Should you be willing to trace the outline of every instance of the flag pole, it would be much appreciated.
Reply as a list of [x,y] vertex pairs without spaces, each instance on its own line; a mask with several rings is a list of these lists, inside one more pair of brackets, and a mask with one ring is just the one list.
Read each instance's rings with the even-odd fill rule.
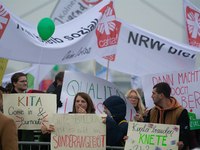
[[96,76],[95,65],[95,60],[93,58],[93,68],[94,76]]
[[108,56],[107,69],[106,80],[108,81],[109,66],[110,56]]

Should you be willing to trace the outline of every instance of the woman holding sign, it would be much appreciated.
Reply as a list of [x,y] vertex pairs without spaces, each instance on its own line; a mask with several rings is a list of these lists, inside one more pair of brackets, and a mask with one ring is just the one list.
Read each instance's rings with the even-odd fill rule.
[[[95,113],[95,110],[92,100],[88,94],[83,92],[79,92],[79,94],[78,92],[74,98],[73,108],[72,112],[68,112],[71,113],[80,113],[84,114],[85,113]],[[50,132],[56,130],[54,129],[54,125],[50,125],[48,129],[46,126],[42,126],[41,128],[42,134],[52,133]]]
[[80,93],[77,93],[74,99],[73,107],[73,111],[69,113],[95,113],[95,110],[92,100],[88,94],[83,92],[78,92]]
[[144,118],[142,117],[146,116],[149,110],[148,111],[146,106],[146,109],[144,105],[143,105],[141,97],[137,91],[133,89],[130,89],[125,95],[127,99],[128,99],[135,109],[137,113],[134,117],[134,119],[138,121],[139,122],[143,122],[144,120]]

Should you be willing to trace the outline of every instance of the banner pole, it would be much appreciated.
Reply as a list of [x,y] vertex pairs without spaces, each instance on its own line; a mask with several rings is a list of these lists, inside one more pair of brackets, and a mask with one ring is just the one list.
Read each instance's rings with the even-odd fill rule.
[[94,76],[96,76],[96,72],[95,65],[95,60],[93,58],[93,68]]
[[107,82],[108,80],[109,67],[110,56],[108,56],[107,71],[106,78]]

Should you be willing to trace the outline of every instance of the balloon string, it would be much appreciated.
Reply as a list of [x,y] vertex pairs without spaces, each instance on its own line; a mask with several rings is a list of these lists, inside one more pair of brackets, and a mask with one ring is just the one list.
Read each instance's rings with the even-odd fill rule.
[[42,50],[41,51],[39,60],[38,65],[38,70],[37,81],[37,85],[39,91],[39,79],[40,69],[40,65],[41,57],[44,46],[46,44],[45,40],[42,46]]
[[44,43],[42,46],[42,50],[41,51],[39,60],[38,64],[40,64],[42,52],[45,44],[46,44],[45,40]]

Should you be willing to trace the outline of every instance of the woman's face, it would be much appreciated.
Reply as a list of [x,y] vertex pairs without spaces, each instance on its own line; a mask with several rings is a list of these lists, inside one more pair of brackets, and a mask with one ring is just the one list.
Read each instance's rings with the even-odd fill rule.
[[108,115],[107,109],[103,104],[104,108],[103,112]]
[[81,112],[78,110],[84,109],[86,112],[87,107],[87,103],[85,99],[84,100],[81,96],[77,96],[76,99],[75,104],[76,112]]
[[131,92],[128,98],[127,98],[133,106],[134,107],[136,107],[138,103],[139,99],[136,93],[135,92]]

